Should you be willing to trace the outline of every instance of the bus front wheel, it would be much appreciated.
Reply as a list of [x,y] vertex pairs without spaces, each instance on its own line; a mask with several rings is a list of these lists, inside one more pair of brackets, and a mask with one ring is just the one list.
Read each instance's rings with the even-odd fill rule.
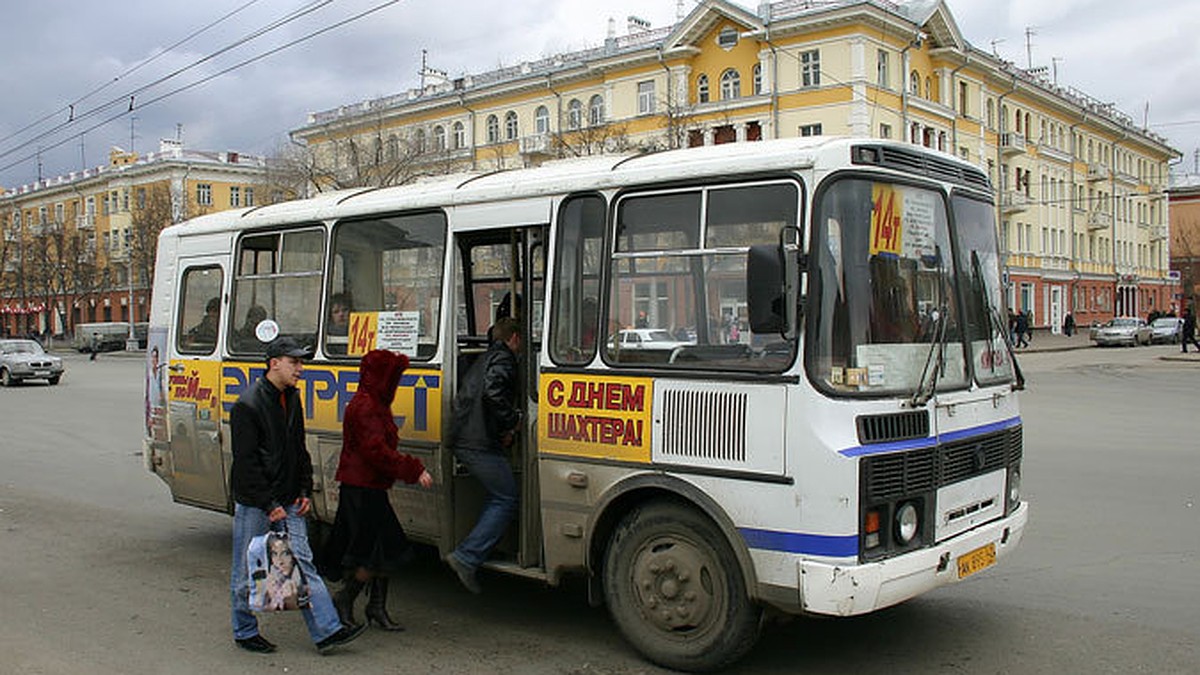
[[641,506],[627,515],[613,533],[605,556],[604,589],[609,611],[625,638],[648,659],[666,667],[689,671],[719,670],[745,654],[757,641],[762,610],[748,598],[740,567],[724,536],[708,518],[687,506],[665,502],[656,502]]

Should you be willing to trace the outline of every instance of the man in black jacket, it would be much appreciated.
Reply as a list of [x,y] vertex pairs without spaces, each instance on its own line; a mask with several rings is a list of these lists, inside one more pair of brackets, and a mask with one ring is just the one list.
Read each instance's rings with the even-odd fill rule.
[[303,371],[302,360],[309,353],[290,337],[278,337],[267,346],[266,359],[267,371],[240,396],[230,412],[232,456],[231,487],[235,503],[231,581],[232,626],[236,645],[251,652],[272,653],[276,646],[259,634],[258,620],[249,608],[250,583],[246,558],[250,539],[268,532],[273,524],[284,520],[294,556],[309,586],[309,606],[302,610],[311,636],[321,654],[354,640],[366,626],[342,626],[327,589],[313,564],[313,555],[308,542],[305,516],[310,512],[313,468],[305,443],[304,414],[297,386]]
[[497,320],[490,332],[493,341],[485,354],[478,358],[467,373],[454,403],[451,446],[455,455],[489,493],[476,525],[468,535],[445,559],[465,587],[473,593],[482,592],[475,574],[494,545],[500,540],[517,510],[518,492],[512,469],[504,455],[505,448],[511,447],[521,416],[516,404],[517,382],[516,353],[520,350],[521,336],[518,321],[510,316]]

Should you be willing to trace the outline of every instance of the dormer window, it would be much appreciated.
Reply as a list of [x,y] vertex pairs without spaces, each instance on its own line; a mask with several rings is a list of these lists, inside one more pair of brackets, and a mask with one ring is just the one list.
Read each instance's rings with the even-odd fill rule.
[[726,27],[719,33],[717,41],[720,47],[727,50],[731,49],[736,46],[739,40],[739,36],[738,31],[731,27]]

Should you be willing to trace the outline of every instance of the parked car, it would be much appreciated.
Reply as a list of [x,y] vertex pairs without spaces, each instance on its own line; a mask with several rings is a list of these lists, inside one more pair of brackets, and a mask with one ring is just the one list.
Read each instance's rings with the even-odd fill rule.
[[1098,327],[1092,339],[1096,342],[1097,346],[1121,345],[1134,346],[1151,343],[1153,331],[1144,319],[1132,317],[1117,317]]
[[625,329],[610,338],[610,342],[613,346],[622,350],[647,350],[670,351],[682,346],[694,344],[694,341],[685,341],[677,340],[669,331],[662,329]]
[[7,387],[32,379],[45,379],[52,385],[57,385],[64,371],[61,357],[46,353],[37,341],[25,339],[0,340],[0,384]]
[[1151,324],[1152,332],[1152,342],[1157,343],[1163,343],[1176,344],[1180,342],[1182,334],[1183,319],[1176,317],[1162,317],[1154,320]]

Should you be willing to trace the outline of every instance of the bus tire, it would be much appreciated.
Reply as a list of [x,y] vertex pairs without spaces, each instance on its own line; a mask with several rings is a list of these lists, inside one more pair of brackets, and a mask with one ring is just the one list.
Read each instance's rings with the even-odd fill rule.
[[610,613],[627,641],[652,662],[670,668],[688,671],[707,671],[720,669],[744,655],[757,641],[763,610],[749,599],[739,564],[723,534],[706,516],[687,506],[668,502],[651,502],[630,512],[614,531],[605,554],[604,591]]

